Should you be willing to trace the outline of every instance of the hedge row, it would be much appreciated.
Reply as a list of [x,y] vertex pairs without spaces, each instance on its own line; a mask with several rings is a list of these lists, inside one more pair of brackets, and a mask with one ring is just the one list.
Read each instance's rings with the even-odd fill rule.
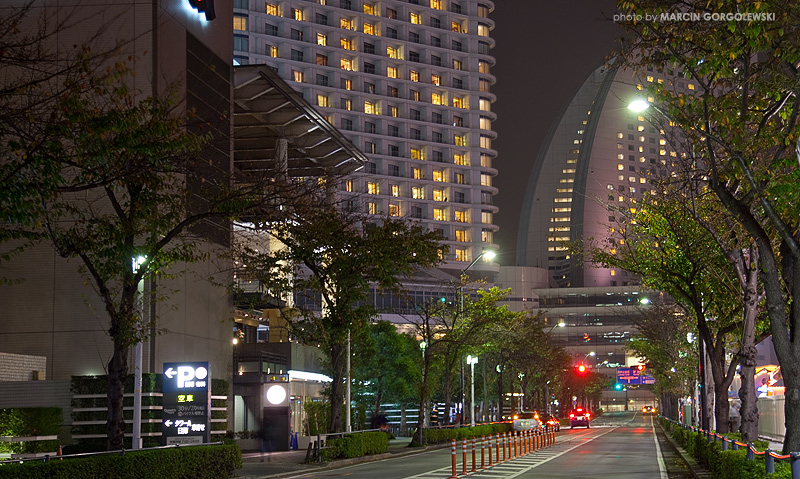
[[[723,441],[719,440],[709,442],[704,433],[685,428],[664,418],[660,418],[662,427],[693,457],[702,465],[710,470],[714,479],[763,479],[768,477],[772,479],[791,479],[791,465],[786,462],[775,462],[775,472],[767,476],[765,469],[764,455],[757,455],[754,460],[748,460],[746,448],[722,450]],[[768,442],[759,440],[754,443],[754,447],[759,450],[765,450],[768,446]],[[726,436],[732,440],[742,440],[738,434],[730,434]]]
[[[63,412],[61,408],[51,407],[35,407],[33,408],[8,408],[0,409],[0,436],[42,436],[59,435],[63,421]],[[59,444],[58,439],[48,441],[8,442],[0,442],[0,453],[25,453],[54,452],[58,450]]]
[[[474,437],[487,436],[512,431],[512,423],[494,423],[469,427],[453,428],[423,429],[424,440],[424,444],[431,445],[451,442],[454,438],[457,441]],[[412,445],[417,446],[421,444],[418,429],[415,433],[412,439]]]
[[128,451],[124,455],[112,454],[54,460],[47,462],[35,462],[0,464],[0,479],[12,478],[19,479],[69,479],[73,478],[94,479],[213,479],[232,477],[235,469],[242,467],[241,453],[235,443],[215,446],[199,446],[136,451]]
[[347,434],[340,438],[328,438],[326,442],[326,446],[323,450],[323,459],[327,461],[335,459],[360,457],[367,455],[384,453],[388,451],[388,435],[383,432],[362,432],[364,433]]

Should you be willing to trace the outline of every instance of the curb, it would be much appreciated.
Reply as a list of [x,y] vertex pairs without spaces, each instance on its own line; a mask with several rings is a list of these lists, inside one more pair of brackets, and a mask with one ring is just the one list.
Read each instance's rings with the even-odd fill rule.
[[687,467],[692,476],[696,479],[712,479],[712,473],[706,468],[700,464],[692,457],[678,444],[674,440],[664,429],[660,423],[658,423],[659,428],[670,445],[676,450]]

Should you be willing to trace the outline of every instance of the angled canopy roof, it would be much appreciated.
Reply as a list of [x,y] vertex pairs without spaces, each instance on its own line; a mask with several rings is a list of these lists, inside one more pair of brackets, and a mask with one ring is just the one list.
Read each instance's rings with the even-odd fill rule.
[[287,140],[287,176],[292,177],[339,175],[349,173],[362,167],[367,160],[366,156],[335,128],[298,93],[267,66],[263,65],[234,66],[234,162],[239,171],[279,172],[280,166],[276,159],[281,156],[276,151],[281,139]]

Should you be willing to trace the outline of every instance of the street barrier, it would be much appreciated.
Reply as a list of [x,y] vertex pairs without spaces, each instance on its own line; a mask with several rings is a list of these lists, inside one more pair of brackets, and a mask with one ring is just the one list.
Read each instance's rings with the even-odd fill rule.
[[457,474],[456,448],[456,443],[455,439],[453,439],[451,445],[452,466],[451,475],[449,479],[457,479],[458,475]]

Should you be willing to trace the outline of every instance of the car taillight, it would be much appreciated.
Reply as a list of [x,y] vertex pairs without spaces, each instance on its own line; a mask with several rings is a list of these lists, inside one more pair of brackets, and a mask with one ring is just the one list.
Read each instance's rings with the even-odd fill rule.
[[585,415],[588,417],[586,418],[590,417],[590,413],[587,412]]
[[574,418],[576,416],[574,414],[570,414],[570,418]]

